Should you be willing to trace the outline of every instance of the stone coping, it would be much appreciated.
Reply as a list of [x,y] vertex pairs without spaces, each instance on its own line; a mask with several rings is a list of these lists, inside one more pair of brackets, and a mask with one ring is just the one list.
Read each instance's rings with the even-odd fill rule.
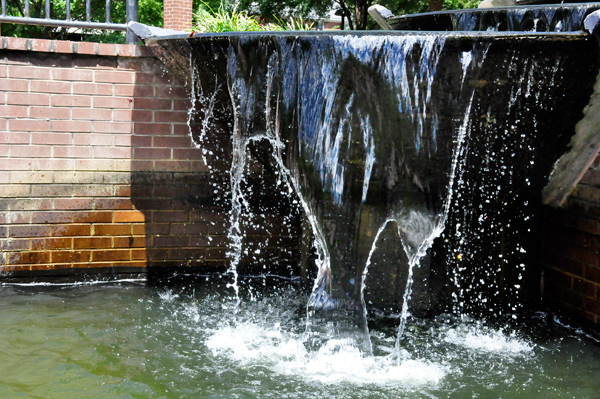
[[57,40],[35,39],[8,37],[0,37],[0,49],[7,50],[25,51],[55,53],[106,56],[135,57],[154,57],[154,55],[148,47],[144,46],[121,44],[82,42],[78,42]]

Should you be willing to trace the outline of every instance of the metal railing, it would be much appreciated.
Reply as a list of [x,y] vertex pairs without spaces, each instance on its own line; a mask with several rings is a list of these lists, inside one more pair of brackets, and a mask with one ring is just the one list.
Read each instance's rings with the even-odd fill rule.
[[55,27],[65,27],[87,29],[114,30],[127,31],[127,36],[126,40],[127,44],[137,44],[137,38],[132,32],[128,30],[127,24],[131,21],[137,22],[138,18],[138,0],[126,0],[126,24],[111,23],[111,0],[106,0],[106,18],[105,22],[92,22],[92,15],[91,0],[85,0],[85,21],[72,20],[71,9],[71,0],[66,0],[66,18],[63,20],[51,18],[51,0],[45,0],[44,8],[45,18],[36,18],[30,16],[30,0],[24,0],[23,11],[24,16],[7,16],[7,0],[1,0],[2,11],[0,17],[0,23],[7,23]]

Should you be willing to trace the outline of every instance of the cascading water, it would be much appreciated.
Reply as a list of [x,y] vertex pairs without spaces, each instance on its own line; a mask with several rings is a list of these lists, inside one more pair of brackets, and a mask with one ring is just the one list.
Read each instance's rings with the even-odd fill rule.
[[[532,256],[527,242],[515,244],[493,233],[505,214],[494,206],[501,191],[523,197],[524,204],[535,199],[528,187],[542,185],[552,160],[536,160],[536,152],[555,106],[571,96],[568,79],[553,87],[560,77],[559,68],[572,69],[578,57],[558,58],[554,48],[547,52],[529,45],[508,49],[492,36],[466,45],[451,35],[404,35],[329,36],[241,35],[192,42],[191,69],[195,100],[190,115],[191,133],[197,145],[214,150],[204,153],[208,165],[231,159],[224,185],[224,167],[212,169],[214,196],[229,206],[230,271],[238,304],[241,292],[237,282],[241,262],[250,252],[258,254],[262,248],[245,245],[244,220],[257,224],[263,215],[250,205],[252,186],[247,180],[251,147],[265,146],[277,182],[272,187],[300,205],[312,232],[318,269],[308,307],[306,343],[316,349],[333,337],[372,353],[367,320],[367,306],[397,309],[399,316],[396,356],[400,353],[402,335],[411,311],[427,312],[436,297],[439,309],[465,313],[501,315],[514,312],[521,285],[527,285],[523,268]],[[376,278],[394,278],[395,299],[383,299],[389,290],[378,290]],[[504,163],[511,157],[527,164],[521,173]],[[487,247],[505,257],[500,265],[486,258]],[[559,154],[565,141],[542,145]],[[455,288],[441,288],[435,281],[445,277]],[[498,149],[500,135],[513,143]],[[514,222],[520,235],[527,225]],[[383,260],[390,251],[398,254],[397,258]],[[465,212],[477,203],[477,213]],[[512,174],[525,175],[525,179],[515,179]],[[474,201],[474,191],[484,193]],[[536,216],[522,213],[527,220]]]
[[[597,68],[587,62],[588,45],[572,38],[527,40],[496,34],[329,34],[297,34],[239,34],[193,38],[164,50],[187,48],[191,55],[190,66],[194,99],[189,122],[192,138],[201,149],[211,173],[213,200],[229,211],[228,229],[231,283],[238,320],[224,329],[232,336],[224,341],[214,336],[210,341],[214,351],[230,350],[228,344],[247,335],[243,296],[253,297],[251,285],[237,281],[249,263],[271,267],[262,255],[275,245],[285,249],[286,242],[251,243],[246,230],[269,224],[263,208],[256,206],[254,197],[267,189],[280,195],[279,212],[301,208],[313,242],[316,271],[303,334],[290,336],[276,345],[308,348],[288,355],[317,369],[328,363],[337,370],[346,359],[375,354],[367,373],[405,369],[422,351],[413,344],[420,320],[410,316],[448,314],[439,320],[450,329],[442,336],[445,342],[469,347],[474,339],[506,340],[505,348],[518,343],[517,352],[532,350],[501,330],[485,330],[469,316],[513,316],[522,303],[535,296],[535,273],[528,272],[539,248],[539,213],[526,207],[538,200],[554,160],[562,153],[586,99],[579,93],[591,91],[591,86],[580,86],[581,81],[593,81]],[[392,341],[366,322],[381,314],[393,314],[396,334]],[[260,157],[267,187],[252,180]],[[442,376],[448,371],[433,367],[429,372]],[[286,363],[285,371],[305,373]],[[425,361],[419,367],[427,367],[431,353],[426,350]],[[266,336],[281,334],[278,326]],[[556,109],[566,110],[559,118]]]

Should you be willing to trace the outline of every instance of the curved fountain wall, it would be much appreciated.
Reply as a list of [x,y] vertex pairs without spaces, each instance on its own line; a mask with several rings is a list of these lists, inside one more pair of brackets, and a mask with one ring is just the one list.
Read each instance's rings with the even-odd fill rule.
[[[208,163],[230,173],[228,185],[214,181],[215,199],[230,198],[231,275],[238,273],[238,260],[246,251],[240,220],[248,218],[261,225],[260,208],[252,206],[251,182],[246,181],[247,161],[256,146],[276,178],[274,184],[302,206],[314,243],[319,270],[310,306],[314,312],[331,307],[344,315],[363,314],[366,307],[406,309],[409,299],[412,310],[449,309],[495,316],[513,312],[539,297],[541,230],[541,193],[556,159],[564,152],[591,94],[598,68],[598,45],[581,34],[538,35],[481,33],[477,34],[290,34],[210,35],[147,41],[192,90],[196,102],[190,113],[191,134],[199,147],[220,140],[221,153],[204,153]],[[230,166],[221,162],[230,156],[234,160]]]
[[582,4],[541,5],[488,8],[482,9],[445,11],[393,17],[386,20],[393,30],[423,31],[483,31],[544,32],[576,32],[583,29],[583,22],[586,16],[600,8],[600,3],[584,3]]

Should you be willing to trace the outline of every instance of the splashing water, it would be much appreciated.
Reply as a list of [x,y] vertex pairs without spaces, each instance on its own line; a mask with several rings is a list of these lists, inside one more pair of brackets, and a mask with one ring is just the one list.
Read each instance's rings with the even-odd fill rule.
[[[547,101],[551,109],[558,98],[532,83],[544,78],[553,86],[560,59],[547,54],[527,59],[528,50],[494,50],[493,40],[474,42],[470,48],[447,45],[449,38],[443,35],[409,34],[404,35],[324,36],[228,36],[219,55],[226,65],[225,79],[217,76],[206,85],[198,81],[195,106],[205,109],[206,119],[216,124],[218,112],[233,121],[230,131],[232,151],[229,171],[230,207],[228,233],[231,283],[240,307],[239,268],[248,252],[243,220],[256,218],[248,191],[250,147],[264,146],[277,176],[277,189],[300,205],[313,236],[317,270],[307,309],[305,341],[315,354],[335,341],[337,347],[357,348],[362,355],[374,352],[367,322],[366,295],[378,294],[369,284],[372,271],[398,279],[395,305],[400,306],[393,357],[401,359],[403,338],[411,314],[413,293],[427,288],[413,282],[428,271],[433,242],[445,241],[438,253],[448,253],[450,268],[449,277],[455,287],[449,307],[457,314],[465,314],[467,298],[484,304],[491,299],[483,293],[474,299],[472,283],[463,262],[482,253],[474,240],[481,239],[484,229],[465,232],[473,223],[472,215],[460,216],[460,210],[468,208],[474,177],[470,177],[472,156],[481,156],[489,163],[480,168],[485,174],[497,167],[497,177],[475,189],[492,190],[487,197],[489,201],[503,191],[500,181],[516,182],[516,165],[509,166],[497,156],[493,141],[476,149],[471,145],[492,136],[497,140],[499,122],[506,136],[514,136],[525,120],[532,122],[521,146],[499,151],[513,151],[512,157],[535,157],[527,133],[538,137]],[[226,80],[227,112],[215,106],[216,95],[203,95]],[[404,254],[388,263],[380,261],[386,249],[394,245]],[[493,215],[482,207],[474,214],[488,230],[497,225],[484,223]],[[395,223],[395,243],[384,243],[381,238],[390,223]],[[521,285],[517,284],[510,290],[509,307],[514,310]],[[482,287],[498,272],[489,268],[478,284]],[[508,81],[515,82],[508,90],[494,92],[497,102],[488,94]],[[205,127],[192,134],[197,141],[208,140]],[[525,245],[516,249],[523,255],[529,252]],[[516,269],[523,270],[525,262],[519,260]],[[490,48],[493,60],[485,67]]]

